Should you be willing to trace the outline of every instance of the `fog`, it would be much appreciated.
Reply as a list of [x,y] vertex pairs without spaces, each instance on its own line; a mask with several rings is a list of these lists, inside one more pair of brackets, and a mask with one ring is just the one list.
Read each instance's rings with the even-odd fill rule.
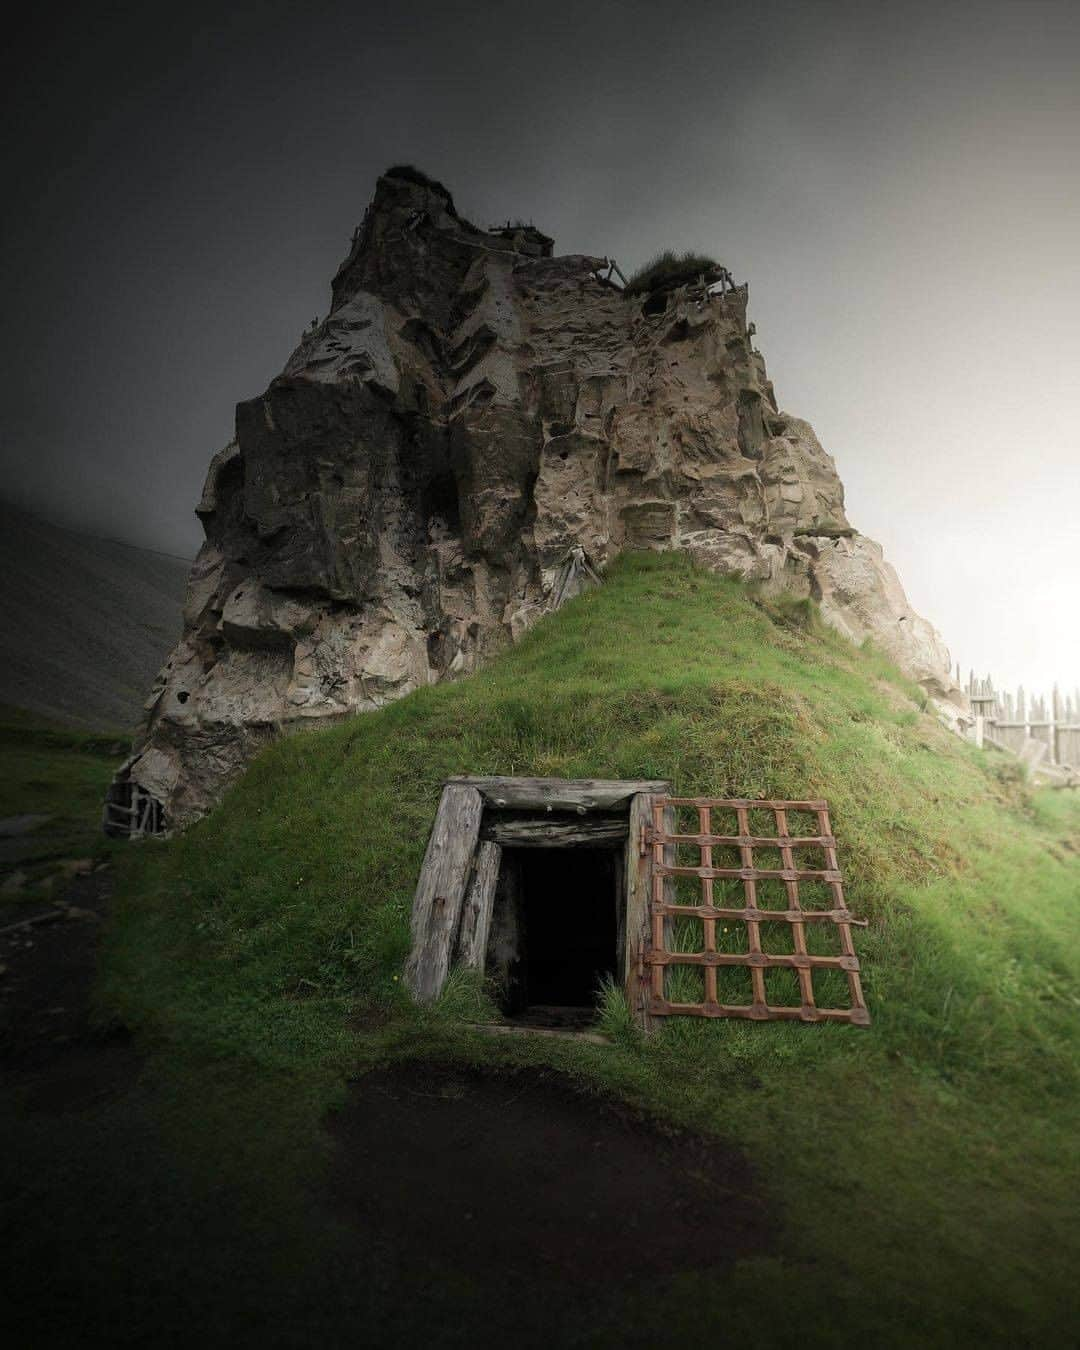
[[5,411],[0,494],[57,520],[166,551],[192,555],[201,536],[192,511],[210,455],[230,438],[234,403],[257,393],[279,371],[309,319],[327,310],[329,282],[384,166],[410,160],[448,184],[462,213],[483,225],[514,215],[534,219],[564,251],[614,254],[625,273],[663,247],[703,247],[750,284],[750,310],[782,407],[810,420],[844,479],[851,522],[884,545],[915,606],[940,629],[960,663],[1030,687],[1080,683],[1080,632],[1076,620],[1080,308],[1080,15],[1071,4],[939,5],[432,5],[407,1],[388,7],[266,4],[223,14],[207,6],[86,7],[30,20],[3,57],[8,138],[3,151],[8,198],[2,257]]

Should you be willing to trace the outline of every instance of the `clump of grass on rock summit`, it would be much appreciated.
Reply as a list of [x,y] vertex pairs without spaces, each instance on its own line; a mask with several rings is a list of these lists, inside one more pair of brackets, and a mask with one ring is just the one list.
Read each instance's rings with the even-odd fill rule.
[[428,188],[441,194],[447,200],[451,212],[455,211],[452,194],[440,181],[432,177],[412,164],[399,164],[388,167],[382,176],[401,179]]
[[632,274],[625,288],[625,293],[633,295],[673,289],[695,281],[703,275],[710,281],[715,280],[719,269],[717,261],[708,256],[689,251],[678,254],[670,249],[662,252]]
[[[602,586],[579,597],[470,679],[424,689],[378,712],[277,742],[260,756],[212,815],[167,844],[129,850],[108,949],[104,1000],[129,1024],[152,1032],[162,1054],[188,1066],[227,1057],[231,1080],[258,1083],[261,1118],[292,1121],[279,1147],[314,1167],[296,1103],[303,1100],[314,1138],[325,1106],[359,1063],[432,1053],[476,1062],[549,1064],[679,1122],[740,1142],[785,1218],[784,1251],[744,1263],[721,1282],[689,1272],[670,1296],[655,1293],[619,1315],[656,1329],[658,1344],[692,1343],[710,1317],[762,1345],[821,1344],[842,1324],[844,1344],[1055,1344],[1075,1316],[1077,1154],[1074,1145],[1080,993],[1080,805],[1066,794],[1034,793],[922,711],[923,694],[874,651],[856,649],[818,624],[759,604],[737,583],[696,571],[682,554],[619,559]],[[872,1028],[673,1020],[647,1041],[635,1035],[614,988],[604,994],[603,1023],[616,1038],[611,1046],[484,1038],[467,1025],[484,1017],[485,991],[456,978],[443,1005],[417,1010],[401,992],[411,897],[443,779],[455,773],[670,779],[679,793],[829,799],[851,908],[871,923],[857,935]],[[786,1295],[770,1330],[759,1321],[761,1289],[781,1285]],[[213,1101],[202,1077],[186,1096]]]

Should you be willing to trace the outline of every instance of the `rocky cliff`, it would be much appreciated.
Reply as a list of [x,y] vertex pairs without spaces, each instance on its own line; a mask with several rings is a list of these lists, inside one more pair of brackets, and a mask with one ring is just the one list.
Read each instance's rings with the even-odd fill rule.
[[707,566],[818,602],[826,619],[855,642],[870,636],[953,714],[962,703],[941,638],[910,607],[879,547],[849,527],[836,468],[807,423],[780,410],[746,322],[747,288],[701,282],[631,296],[607,279],[607,259],[550,255],[551,242],[532,227],[483,232],[459,217],[446,190],[414,173],[385,174],[333,284],[331,314],[308,333],[266,393],[238,406],[235,439],[213,459],[198,511],[207,537],[189,578],[184,634],[150,693],[143,730],[110,795],[110,829],[180,827],[203,814],[261,744],[292,725],[369,710],[425,684],[470,671],[595,575],[622,549],[683,549]]

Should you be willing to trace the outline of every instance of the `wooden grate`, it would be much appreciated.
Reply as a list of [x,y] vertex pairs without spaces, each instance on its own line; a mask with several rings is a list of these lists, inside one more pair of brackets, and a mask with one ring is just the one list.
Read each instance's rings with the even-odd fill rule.
[[[642,849],[652,854],[651,948],[645,955],[651,1014],[869,1024],[851,932],[852,925],[866,925],[847,910],[826,801],[771,801],[653,796],[651,828],[646,828]],[[788,819],[796,814],[812,827],[793,831]],[[815,979],[825,994],[824,1007],[816,995]],[[717,817],[722,817],[722,828],[714,832]],[[827,1006],[831,1000],[848,1006]]]

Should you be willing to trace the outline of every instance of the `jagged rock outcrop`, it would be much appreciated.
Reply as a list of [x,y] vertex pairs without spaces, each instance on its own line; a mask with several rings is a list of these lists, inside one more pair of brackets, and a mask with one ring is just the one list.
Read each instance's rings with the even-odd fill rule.
[[112,829],[125,829],[129,810],[177,828],[200,816],[258,748],[289,725],[371,709],[425,684],[466,672],[515,638],[623,549],[683,549],[710,567],[818,601],[827,620],[857,642],[870,636],[937,699],[961,705],[942,640],[911,608],[878,546],[849,527],[836,468],[807,423],[781,411],[746,324],[747,287],[691,285],[646,296],[625,294],[602,276],[607,260],[578,255],[550,257],[550,241],[529,227],[483,232],[457,216],[446,190],[412,176],[385,175],[333,284],[331,314],[311,330],[264,394],[237,407],[235,440],[213,459],[198,512],[207,538],[191,573],[182,638],[151,692],[144,729],[110,796]]

